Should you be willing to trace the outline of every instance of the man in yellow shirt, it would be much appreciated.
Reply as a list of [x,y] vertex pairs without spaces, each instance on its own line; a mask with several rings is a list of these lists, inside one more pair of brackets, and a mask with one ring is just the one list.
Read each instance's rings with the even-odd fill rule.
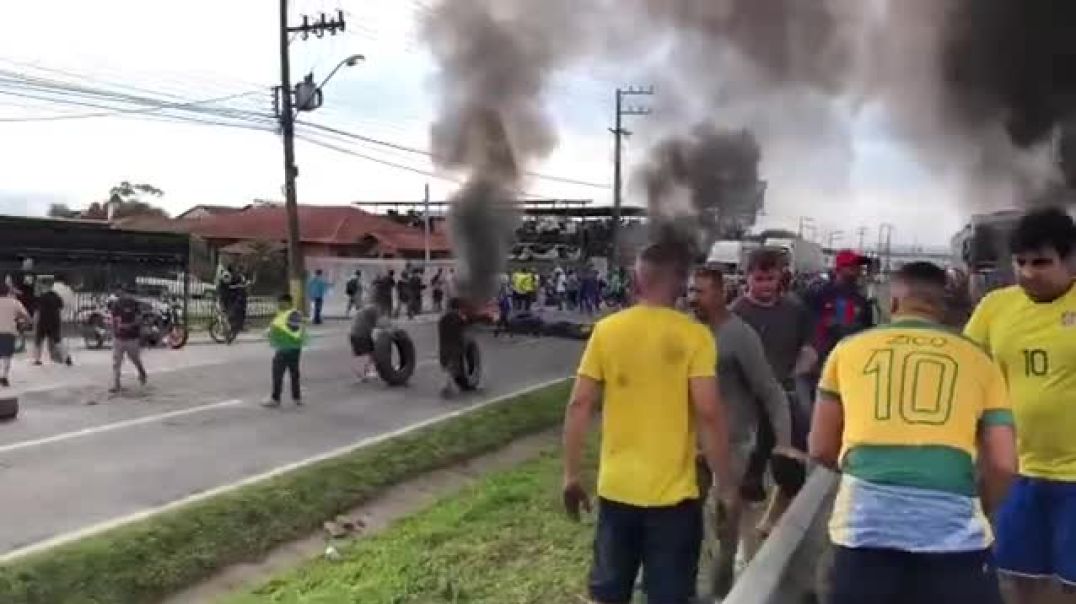
[[997,561],[1000,571],[1013,583],[1019,604],[1046,602],[1076,602],[1076,402],[1076,223],[1060,208],[1044,208],[1024,215],[1013,230],[1010,246],[1018,285],[994,291],[982,300],[966,326],[965,334],[985,348],[1004,372],[1012,400],[1018,440],[1019,478],[997,517]]
[[602,604],[628,604],[641,565],[644,570],[644,588],[651,603],[686,604],[693,600],[703,528],[696,462],[698,429],[709,466],[714,469],[723,502],[731,502],[734,494],[729,465],[726,428],[715,377],[716,355],[714,339],[708,328],[672,308],[686,281],[690,256],[676,244],[659,243],[644,249],[636,264],[639,304],[603,319],[595,326],[582,358],[564,423],[564,501],[568,513],[577,518],[580,505],[589,511],[587,496],[580,483],[581,462],[590,417],[602,402],[602,435],[598,485],[599,508],[589,589],[592,600]]
[[830,525],[830,536],[835,548],[830,604],[1001,604],[996,575],[990,560],[991,530],[976,483],[977,460],[985,488],[982,497],[988,509],[1005,494],[1016,467],[1013,421],[1002,373],[974,343],[940,325],[945,311],[946,272],[931,263],[919,262],[904,265],[891,281],[894,323],[844,338],[827,357],[820,380],[809,443],[811,457],[842,472]]

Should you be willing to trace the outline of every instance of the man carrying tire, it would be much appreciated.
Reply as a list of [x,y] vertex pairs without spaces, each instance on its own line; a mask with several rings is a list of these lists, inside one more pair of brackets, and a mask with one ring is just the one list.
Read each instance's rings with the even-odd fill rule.
[[464,357],[466,320],[463,314],[460,298],[451,298],[448,302],[446,311],[438,323],[438,339],[440,364],[446,375],[446,382],[441,391],[441,396],[446,399],[454,397],[460,390],[457,377],[464,374]]
[[381,312],[377,304],[368,304],[359,309],[352,322],[349,338],[353,354],[356,359],[356,372],[364,383],[377,376],[374,364],[374,329],[379,328],[384,328],[388,326],[388,319]]

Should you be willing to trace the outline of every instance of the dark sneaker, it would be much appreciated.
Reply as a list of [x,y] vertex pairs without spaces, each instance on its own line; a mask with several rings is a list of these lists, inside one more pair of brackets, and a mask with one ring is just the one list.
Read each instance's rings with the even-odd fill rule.
[[143,374],[139,376],[139,382],[142,387],[146,386],[148,382],[148,378],[146,374]]
[[296,406],[303,406],[303,402],[301,398],[294,398],[293,401]]
[[0,387],[10,387],[10,383],[8,379],[9,378],[0,378]]
[[281,404],[279,400],[271,398],[266,399],[261,405],[266,408],[278,408]]
[[34,361],[33,364],[35,366],[42,366],[42,361],[38,360],[36,361]]
[[65,365],[69,367],[73,366],[73,362],[72,357],[68,356],[65,361]]

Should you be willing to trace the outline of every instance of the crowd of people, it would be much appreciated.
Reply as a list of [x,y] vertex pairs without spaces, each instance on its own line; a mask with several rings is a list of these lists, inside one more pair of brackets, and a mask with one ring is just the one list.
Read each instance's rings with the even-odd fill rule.
[[[859,282],[866,260],[849,250],[837,254],[831,279],[798,295],[789,291],[780,257],[762,249],[750,257],[744,294],[728,307],[722,273],[706,267],[691,272],[688,257],[675,244],[659,243],[644,249],[635,265],[635,305],[597,322],[582,358],[565,418],[563,499],[567,513],[576,518],[591,506],[582,478],[582,457],[589,422],[600,404],[602,433],[596,529],[589,589],[592,600],[601,604],[629,603],[640,571],[649,602],[687,603],[695,596],[707,500],[717,526],[712,591],[721,597],[732,587],[737,548],[750,549],[747,530],[763,540],[805,480],[807,459],[841,472],[830,528],[834,554],[828,597],[832,603],[1000,603],[1002,583],[1010,585],[1014,604],[1076,602],[1076,319],[1076,224],[1062,209],[1040,209],[1023,216],[1010,241],[1018,284],[990,293],[980,302],[961,332],[951,326],[951,279],[944,269],[928,262],[908,263],[890,276],[892,322],[883,325]],[[746,523],[745,517],[768,496],[770,501],[758,523]],[[693,317],[676,307],[687,286]],[[767,473],[777,486],[767,495]]]

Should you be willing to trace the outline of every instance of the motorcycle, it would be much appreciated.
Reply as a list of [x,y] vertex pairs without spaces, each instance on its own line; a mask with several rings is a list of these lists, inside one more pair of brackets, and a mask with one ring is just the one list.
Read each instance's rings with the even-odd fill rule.
[[165,345],[172,349],[180,349],[187,343],[189,335],[183,315],[183,308],[177,298],[166,298],[162,301],[147,304],[148,308],[143,308],[142,319],[142,340],[144,345],[150,346]]
[[[183,313],[182,305],[176,298],[167,299],[163,301],[150,302],[139,300],[141,321],[140,330],[140,338],[144,346],[152,346],[165,345],[172,349],[179,349],[185,346],[189,338],[189,333]],[[80,309],[83,339],[88,349],[103,349],[113,339],[112,316],[108,309],[115,297],[109,297],[104,304],[98,304]]]

